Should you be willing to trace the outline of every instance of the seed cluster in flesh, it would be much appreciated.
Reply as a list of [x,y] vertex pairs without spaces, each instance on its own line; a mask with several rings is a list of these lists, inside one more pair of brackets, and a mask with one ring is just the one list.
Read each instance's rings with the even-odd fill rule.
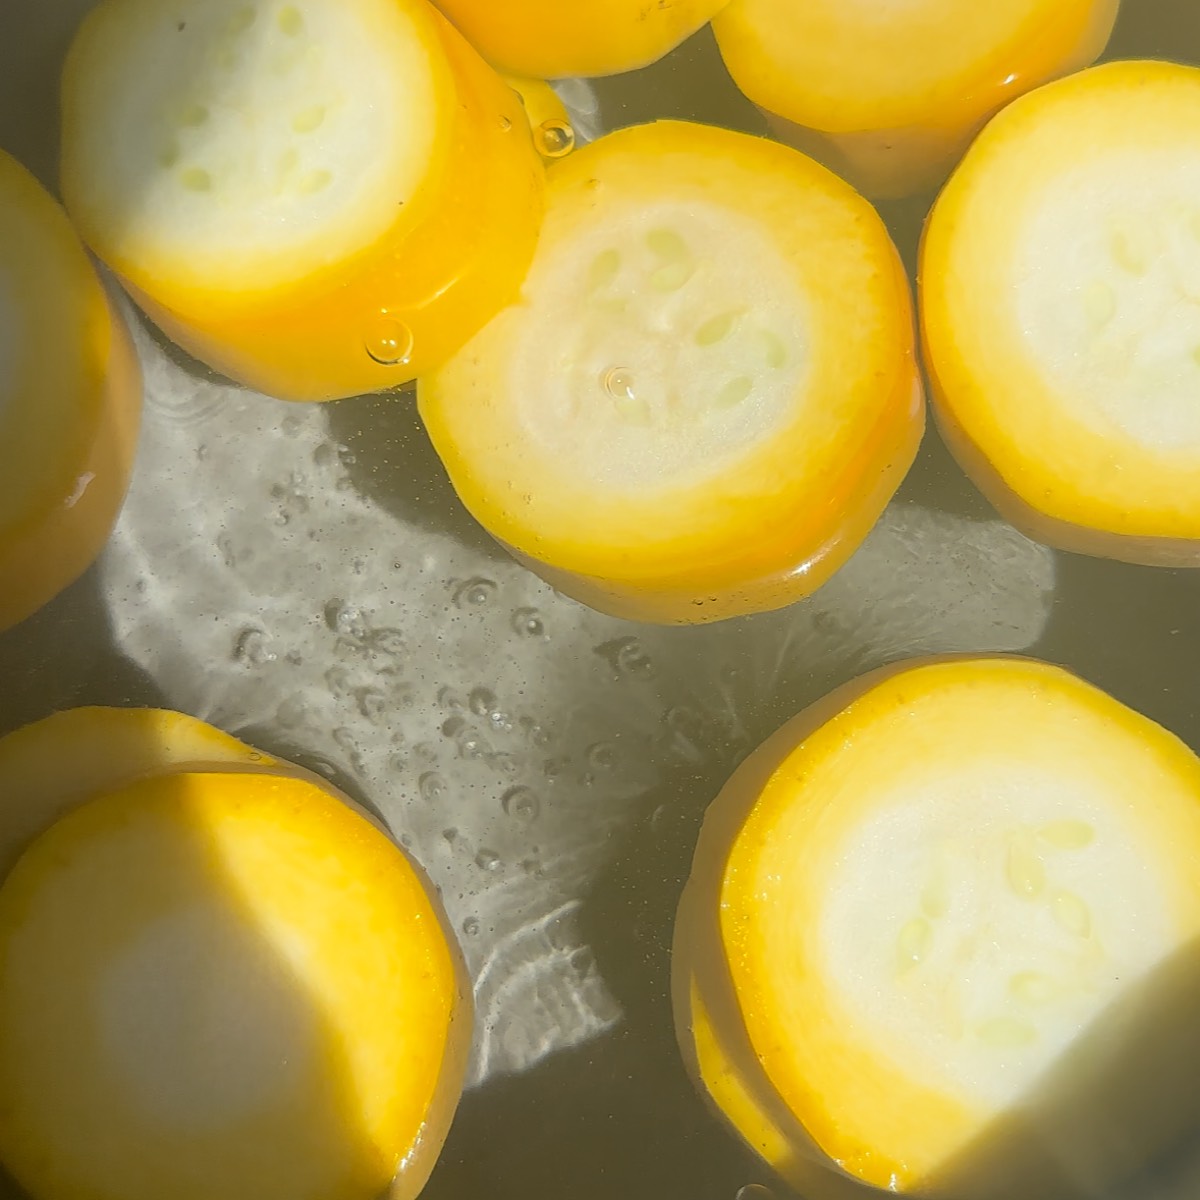
[[1141,977],[1171,946],[1171,930],[1153,872],[1136,836],[1107,802],[1076,782],[993,763],[986,774],[940,780],[922,794],[894,798],[847,838],[828,886],[821,931],[822,953],[842,1004],[882,1056],[919,1070],[975,1101],[1003,1104],[1019,1095],[1118,993],[1120,981]]
[[1018,236],[1011,277],[1015,281],[1015,316],[1026,344],[1055,389],[1059,402],[1091,429],[1166,453],[1200,450],[1200,250],[1200,158],[1173,150],[1161,155],[1148,151],[1113,155],[1060,174],[1040,188],[1037,203]]
[[[570,252],[538,258],[525,288],[526,313],[512,358],[510,390],[517,397],[520,432],[560,469],[604,487],[627,489],[683,482],[690,476],[714,474],[795,416],[808,362],[806,303],[796,283],[779,264],[768,239],[746,219],[708,205],[662,202],[632,208],[606,209],[573,239]],[[561,320],[564,311],[579,315],[568,325]]]

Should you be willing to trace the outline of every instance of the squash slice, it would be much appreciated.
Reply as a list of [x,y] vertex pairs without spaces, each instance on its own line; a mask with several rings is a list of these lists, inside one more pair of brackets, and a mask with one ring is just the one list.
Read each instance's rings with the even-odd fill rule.
[[814,161],[767,140],[686,122],[662,122],[611,133],[549,168],[547,219],[520,301],[505,309],[446,366],[418,381],[418,402],[425,425],[460,497],[485,528],[558,589],[606,612],[649,621],[692,624],[782,606],[814,591],[862,542],[910,465],[923,429],[923,404],[915,360],[908,284],[884,225],[866,202]]
[[862,1184],[918,1196],[1091,1196],[1134,1172],[1196,1122],[1199,1037],[1192,1029],[1200,979],[1200,760],[1171,734],[1059,668],[1024,659],[935,659],[889,668],[848,685],[787,725],[741,766],[708,812],[677,922],[673,978],[677,1030],[686,1060],[699,1085],[746,1141],[803,1193],[835,1200],[865,1194]]
[[69,1200],[103,1194],[116,1200],[341,1197],[351,1200],[414,1200],[435,1163],[460,1094],[470,1036],[470,996],[463,965],[431,884],[390,839],[331,788],[189,717],[155,710],[83,709],[57,715],[0,739],[0,793],[4,798],[0,906],[0,1158],[36,1200]]
[[1031,536],[1061,548],[1147,564],[1200,565],[1200,297],[1200,70],[1162,62],[1114,62],[1045,87],[1018,102],[990,123],[940,198],[928,223],[921,257],[923,333],[939,422],[961,465],[1002,513]]
[[426,0],[104,0],[84,21],[68,56],[63,83],[63,189],[68,209],[92,249],[112,267],[151,318],[193,356],[239,382],[288,400],[326,400],[397,386],[448,357],[514,295],[532,254],[541,213],[542,170],[516,97]]

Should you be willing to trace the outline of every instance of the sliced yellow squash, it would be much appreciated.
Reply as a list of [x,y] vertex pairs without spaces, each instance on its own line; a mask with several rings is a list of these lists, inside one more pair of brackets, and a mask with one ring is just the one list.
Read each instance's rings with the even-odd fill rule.
[[667,3],[627,0],[436,0],[439,7],[492,64],[516,74],[548,79],[576,76],[605,76],[645,66],[669,52],[709,21],[727,0],[671,0]]
[[532,254],[541,212],[542,171],[516,97],[425,0],[104,0],[85,20],[68,55],[63,84],[63,190],[68,208],[90,246],[117,272],[152,319],[189,352],[237,381],[290,400],[326,400],[400,384],[448,357],[515,293]]
[[906,1194],[954,1197],[1077,1197],[1119,1183],[1196,1121],[1194,1011],[1200,988],[1200,762],[1176,737],[1063,670],[1027,660],[991,658],[912,662],[857,680],[786,725],[739,769],[708,813],[676,928],[673,989],[679,1040],[696,1081],[744,1138],[803,1193],[838,1198],[860,1195],[862,1183]]
[[132,468],[141,410],[141,375],[129,336],[60,206],[20,164],[0,150],[0,631],[34,613],[85,571],[105,544],[124,497]]
[[649,621],[696,623],[784,605],[814,590],[851,554],[875,522],[912,461],[923,427],[923,402],[915,363],[909,289],[886,229],[871,207],[833,174],[787,147],[762,139],[690,123],[662,122],[612,133],[549,168],[547,222],[522,293],[445,366],[418,381],[418,403],[429,434],[466,506],[491,533],[562,591],[604,611]]
[[985,130],[944,192],[929,220],[922,255],[922,311],[927,360],[941,427],[963,467],[1004,515],[1033,537],[1063,548],[1149,564],[1200,565],[1200,209],[1200,70],[1162,62],[1115,62],[1042,88],[1000,115]]
[[153,710],[80,709],[53,717],[0,739],[0,1159],[37,1200],[70,1200],[102,1194],[114,1200],[344,1197],[348,1200],[413,1200],[436,1161],[460,1093],[470,1035],[470,998],[465,973],[432,886],[391,840],[331,789],[190,717]]
[[899,196],[937,185],[988,117],[1014,97],[1047,80],[1088,65],[1100,54],[1110,36],[1119,0],[908,0],[900,4],[869,4],[856,0],[734,0],[712,21],[718,44],[732,77],[746,95],[775,118],[778,134],[826,162],[870,194],[882,197]]

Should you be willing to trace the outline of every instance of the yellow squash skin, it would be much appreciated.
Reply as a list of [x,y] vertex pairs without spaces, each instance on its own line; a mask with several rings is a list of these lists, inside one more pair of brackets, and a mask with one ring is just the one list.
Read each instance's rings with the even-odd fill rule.
[[[346,1045],[359,1064],[360,1093],[328,1094],[324,1111],[277,1111],[262,1131],[275,1137],[238,1164],[238,1153],[214,1175],[195,1174],[190,1194],[222,1200],[236,1195],[296,1197],[307,1194],[303,1150],[294,1144],[307,1119],[312,1171],[340,1155],[346,1174],[334,1194],[415,1200],[435,1164],[459,1099],[471,1040],[471,984],[433,886],[372,817],[316,776],[261,753],[195,718],[164,710],[85,708],[62,712],[0,738],[0,881],[15,871],[32,895],[46,895],[36,862],[43,842],[86,849],[67,829],[90,828],[99,840],[114,832],[113,816],[96,816],[105,805],[130,829],[155,812],[167,814],[157,831],[163,861],[179,860],[178,886],[196,888],[194,898],[266,938],[268,911],[295,922],[295,937],[308,939],[314,953],[339,960],[338,977],[353,979],[355,956],[376,955],[391,937],[405,978],[422,978],[420,988],[403,985],[391,1010],[373,991],[357,1001],[345,987],[327,994],[345,1005],[368,1004],[376,1021],[395,1023],[407,1011],[424,1031],[419,1055],[408,1060],[399,1085],[367,1066],[389,1042],[344,1008]],[[38,1200],[94,1194],[93,1163],[36,1150],[47,1130],[7,1118],[0,1122],[0,1156]],[[353,938],[325,930],[311,906],[330,907],[314,893],[306,916],[287,865],[315,854],[328,858],[331,846],[343,867],[320,867],[312,857],[312,873],[348,869],[360,894]],[[234,1143],[205,1151],[203,1132],[193,1137],[167,1128],[145,1139],[144,1181],[158,1171],[163,1181],[178,1175],[180,1154],[225,1160]],[[155,894],[167,895],[176,884],[157,876],[144,855],[127,874],[143,878],[144,898],[125,913],[131,926],[151,923]],[[30,1075],[19,1076],[20,1053],[8,1053],[9,1074],[0,1069],[0,1111],[27,1108]],[[79,1096],[92,1089],[91,1122],[107,1104],[79,1066],[42,1049],[75,1078]],[[116,1197],[146,1194],[116,1156],[106,1160]],[[306,980],[313,990],[279,1002],[303,1011],[326,988],[318,972]],[[0,882],[0,947],[18,935],[3,915],[13,892]],[[199,868],[196,854],[207,846],[221,847],[222,870]],[[50,955],[40,960],[47,979],[77,968]],[[268,1179],[259,1177],[271,1145],[283,1169]],[[12,980],[0,984],[0,1013],[12,1015]],[[265,940],[256,957],[270,975]],[[363,921],[370,905],[383,902],[375,920]],[[280,870],[279,891],[271,889],[273,862]],[[13,1033],[0,1015],[0,1042]],[[399,906],[392,909],[388,889],[398,889]],[[98,972],[108,969],[102,955],[92,964]]]
[[853,0],[734,0],[712,23],[726,65],[741,90],[771,116],[777,135],[823,161],[873,197],[892,198],[927,190],[939,184],[987,118],[1015,97],[1048,80],[1089,65],[1101,53],[1111,33],[1120,0],[1008,0],[982,5],[962,0],[928,0],[890,7],[888,14]]
[[[1035,91],[993,120],[955,174],[929,217],[921,253],[922,338],[938,423],[962,467],[1001,513],[1030,536],[1064,549],[1151,565],[1200,566],[1200,448],[1191,444],[1155,444],[1131,435],[1093,403],[1094,390],[1054,380],[1034,352],[1012,298],[1022,229],[1034,221],[1043,195],[1077,173],[1100,170],[1111,155],[1113,180],[1136,177],[1147,196],[1155,195],[1155,164],[1190,163],[1200,158],[1200,70],[1161,62],[1114,62]],[[1061,304],[1067,311],[1089,303],[1089,288],[1107,286],[1063,279]],[[1120,351],[1097,378],[1123,380],[1135,362],[1137,343]],[[1157,237],[1173,223],[1175,198],[1166,194],[1160,231],[1143,213],[1133,224]],[[1161,272],[1187,268],[1165,245],[1156,248],[1148,265]],[[1184,300],[1146,318],[1159,327],[1191,302]],[[1095,221],[1082,194],[1076,201],[1081,226]],[[1144,286],[1136,271],[1126,272],[1134,289]],[[1112,231],[1114,249],[1125,232]],[[1140,402],[1133,392],[1126,402],[1131,408]],[[1145,409],[1155,407],[1154,385]]]
[[0,381],[0,631],[19,623],[77,579],[94,561],[107,539],[123,502],[133,465],[142,401],[140,370],[129,335],[60,206],[22,166],[0,150],[0,344],[12,373]]
[[[67,59],[62,85],[63,121],[62,185],[67,207],[90,247],[111,267],[150,318],[191,355],[237,382],[283,399],[320,402],[399,386],[446,360],[516,292],[533,252],[542,213],[544,175],[517,97],[426,0],[353,0],[364,20],[403,21],[399,32],[388,26],[387,38],[401,38],[405,53],[422,55],[431,81],[430,111],[408,114],[429,142],[421,178],[385,230],[373,241],[331,260],[321,246],[297,249],[295,258],[313,260],[306,275],[283,281],[239,278],[237,262],[195,263],[190,279],[165,266],[90,201],[90,139],[103,135],[88,121],[94,91],[121,43],[122,10],[146,0],[106,0],[84,21]],[[255,0],[255,8],[267,11],[270,0]]]
[[[1194,1101],[1195,1085],[1160,1063],[1188,1053],[1194,1038],[1183,1029],[1196,998],[1195,938],[1200,929],[1200,889],[1190,866],[1200,849],[1200,761],[1172,735],[1061,669],[1028,660],[949,658],[896,664],[845,685],[785,725],[741,766],[709,809],[677,917],[672,964],[676,1029],[685,1062],[698,1087],[730,1125],[799,1193],[834,1200],[867,1199],[873,1186],[920,1196],[1018,1195],[1042,1198],[1094,1195],[1097,1179],[1111,1184],[1118,1169],[1133,1171],[1180,1132],[1182,1118],[1163,1117],[1182,1101]],[[1179,937],[1179,953],[1149,979],[1146,1001],[1116,1009],[1110,1029],[1068,1052],[1024,1102],[1041,1133],[1031,1145],[1018,1120],[977,1110],[935,1083],[936,1073],[912,1072],[841,1010],[836,988],[824,975],[810,926],[789,926],[794,962],[772,955],[773,891],[803,893],[790,910],[815,923],[823,879],[835,870],[840,836],[870,812],[875,799],[860,791],[863,773],[878,775],[881,790],[939,772],[935,746],[944,735],[948,762],[973,739],[983,748],[997,739],[968,731],[974,691],[1000,728],[1020,716],[1032,741],[1061,745],[1064,759],[1097,758],[1096,779],[1108,772],[1128,781],[1148,853],[1162,866],[1159,884]],[[1130,1018],[1144,1040],[1128,1046],[1155,1068],[1113,1064]],[[890,725],[904,750],[870,741],[872,730]],[[880,759],[875,767],[854,765],[857,744]],[[1168,1023],[1163,1031],[1142,1028],[1155,1011]],[[1122,1125],[1115,1137],[1102,1134],[1119,1112]],[[783,854],[792,876],[771,874]],[[1171,1096],[1161,1103],[1146,1092],[1157,1085]],[[1041,722],[1066,736],[1031,732]],[[929,722],[944,713],[944,734]],[[1156,1109],[1152,1116],[1138,1118],[1138,1106]]]
[[[477,519],[519,559],[561,591],[605,613],[660,623],[701,623],[786,605],[814,591],[849,557],[868,533],[911,464],[923,430],[923,400],[916,366],[908,283],[882,222],[866,202],[814,161],[772,142],[701,125],[663,121],[610,134],[549,168],[547,224],[521,302],[504,311],[444,368],[418,381],[418,404],[427,429],[461,499]],[[607,251],[571,275],[570,262],[608,234],[604,221],[625,222],[611,237],[637,255],[639,212],[662,210],[676,204],[690,221],[697,211],[754,234],[765,262],[755,287],[804,311],[803,383],[785,397],[775,429],[726,466],[697,468],[679,481],[625,481],[619,468],[598,488],[538,441],[543,411],[561,424],[562,405],[594,401],[562,399],[572,388],[594,386],[552,340],[560,306],[544,299],[564,271],[577,280],[617,251]],[[704,313],[739,302],[719,285],[719,239],[697,246],[699,261],[696,305]],[[661,351],[645,348],[647,369],[669,390],[678,379],[666,365],[702,334],[682,326],[662,335]],[[544,341],[544,365],[528,381],[546,392],[545,409],[534,410],[533,389],[514,374]],[[676,416],[671,408],[644,418],[653,437],[674,438]],[[607,318],[590,310],[562,314],[566,334]],[[571,452],[591,443],[587,429],[563,435]],[[642,333],[632,325],[609,350],[616,356]],[[635,424],[613,431],[612,438],[640,437]],[[654,297],[651,286],[627,294]],[[778,270],[776,293],[765,277]]]
[[646,66],[669,52],[718,13],[727,0],[678,0],[667,4],[647,3],[643,0],[506,0],[505,4],[484,0],[437,0],[439,7],[489,61],[504,70],[521,75],[550,79],[577,76],[606,76]]

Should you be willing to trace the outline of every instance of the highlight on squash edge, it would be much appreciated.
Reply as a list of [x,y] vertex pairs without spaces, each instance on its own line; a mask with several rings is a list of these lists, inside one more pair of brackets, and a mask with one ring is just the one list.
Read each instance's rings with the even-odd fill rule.
[[923,401],[916,363],[909,285],[887,231],[875,211],[843,181],[801,154],[765,139],[691,123],[665,121],[610,133],[548,168],[546,216],[536,255],[517,302],[502,311],[446,365],[418,380],[419,413],[460,499],[488,531],[557,589],[602,611],[649,622],[698,623],[784,606],[814,591],[849,557],[874,524],[913,460],[923,429]]
[[672,968],[677,1037],[692,1078],[729,1125],[792,1185],[815,1200],[867,1200],[873,1189],[962,1200],[999,1195],[1092,1199],[1125,1182],[1193,1129],[1200,1104],[1200,1040],[1192,1016],[1200,996],[1200,885],[1191,866],[1200,850],[1200,760],[1172,734],[1061,668],[1027,659],[961,657],[903,662],[850,682],[786,724],[738,769],[707,812],[676,923]]
[[0,1160],[36,1200],[74,1200],[102,1189],[116,1200],[298,1200],[335,1195],[351,1200],[415,1200],[437,1159],[461,1092],[471,1034],[471,988],[433,885],[376,821],[318,777],[262,754],[193,718],[160,710],[89,708],[63,712],[0,739],[0,1106]]

